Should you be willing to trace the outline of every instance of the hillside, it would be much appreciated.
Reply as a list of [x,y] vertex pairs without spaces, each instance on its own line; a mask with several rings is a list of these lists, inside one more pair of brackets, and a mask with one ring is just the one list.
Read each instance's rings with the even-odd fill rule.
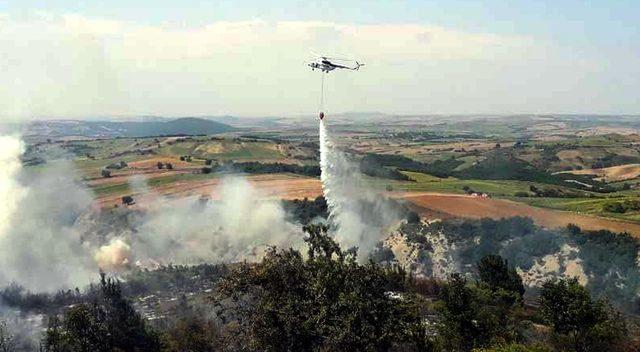
[[96,138],[133,137],[141,137],[169,135],[208,135],[236,131],[238,129],[223,123],[197,118],[179,118],[174,120],[164,121],[90,121],[68,120],[37,121],[26,126],[25,136],[54,137],[77,136]]

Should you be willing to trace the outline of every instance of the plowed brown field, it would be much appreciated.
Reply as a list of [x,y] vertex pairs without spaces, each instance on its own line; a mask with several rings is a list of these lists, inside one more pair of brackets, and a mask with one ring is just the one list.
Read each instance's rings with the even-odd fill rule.
[[584,229],[591,230],[607,229],[616,232],[627,232],[640,238],[640,224],[614,220],[569,212],[533,207],[528,205],[507,200],[476,197],[461,195],[430,193],[407,193],[402,195],[397,195],[423,209],[433,212],[443,213],[451,216],[473,218],[489,217],[495,219],[517,216],[531,217],[536,224],[549,228],[563,227],[569,224],[574,224]]

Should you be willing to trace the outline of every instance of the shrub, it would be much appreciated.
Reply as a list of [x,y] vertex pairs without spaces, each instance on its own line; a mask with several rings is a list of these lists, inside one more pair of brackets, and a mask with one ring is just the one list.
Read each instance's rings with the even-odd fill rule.
[[135,203],[133,197],[131,196],[123,196],[121,200],[122,200],[122,204],[127,205],[131,205]]

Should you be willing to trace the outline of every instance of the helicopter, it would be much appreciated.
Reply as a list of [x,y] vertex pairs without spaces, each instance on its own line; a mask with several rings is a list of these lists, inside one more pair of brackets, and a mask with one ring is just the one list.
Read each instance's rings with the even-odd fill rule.
[[[323,112],[324,98],[324,74],[337,69],[356,70],[365,65],[353,60],[348,60],[335,58],[331,58],[324,56],[317,56],[319,57],[307,65],[312,68],[313,72],[317,69],[323,73],[322,78],[322,88],[321,93],[319,118],[322,122],[326,114]],[[355,62],[355,66],[350,66],[342,64],[335,63],[336,61],[349,62]]]
[[365,65],[356,61],[355,62],[355,66],[348,66],[335,63],[330,60],[339,61],[345,61],[340,59],[325,57],[326,56],[320,56],[317,60],[308,64],[308,66],[312,68],[312,70],[318,69],[325,73],[328,73],[336,69],[359,70],[360,67]]

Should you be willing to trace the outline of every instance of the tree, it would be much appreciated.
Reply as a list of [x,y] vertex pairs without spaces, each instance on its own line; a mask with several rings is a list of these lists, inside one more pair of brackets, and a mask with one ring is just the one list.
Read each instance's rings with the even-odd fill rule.
[[205,314],[200,310],[195,308],[188,303],[187,297],[183,294],[175,307],[172,315],[177,317],[177,320],[166,329],[162,337],[163,352],[181,352],[185,351],[194,352],[202,352],[217,351],[222,341],[218,328],[214,323],[207,319]]
[[199,317],[194,316],[190,316],[181,319],[170,329],[163,335],[163,352],[181,352],[185,351],[194,352],[203,352],[216,351],[218,347],[218,332],[214,324]]
[[518,294],[520,299],[524,295],[525,289],[521,278],[515,269],[508,266],[508,262],[498,255],[487,255],[480,260],[477,265],[480,280],[485,283],[494,291],[501,289],[513,292]]
[[248,338],[251,349],[266,351],[385,351],[396,345],[424,350],[429,346],[414,295],[402,292],[402,298],[394,298],[388,294],[389,290],[403,286],[395,276],[372,262],[364,265],[357,264],[355,252],[344,252],[327,234],[327,228],[322,226],[305,226],[308,253],[306,260],[296,249],[280,250],[272,248],[261,262],[255,266],[245,265],[223,283],[223,287],[228,293],[242,296],[249,295],[257,302],[249,311],[242,313],[242,324],[250,333]]
[[411,224],[419,224],[421,220],[420,216],[417,212],[413,211],[410,211],[407,216],[407,222]]
[[441,320],[438,328],[439,334],[442,339],[442,345],[447,349],[454,350],[469,351],[475,347],[481,347],[488,344],[488,338],[482,334],[477,323],[477,300],[471,288],[467,287],[467,282],[460,274],[454,274],[450,278],[439,295],[439,300],[437,308],[441,316]]
[[10,352],[14,351],[15,345],[14,340],[12,334],[9,333],[6,327],[6,323],[4,321],[0,321],[0,352]]
[[540,297],[540,309],[542,317],[552,326],[554,332],[567,338],[574,350],[580,352],[609,350],[625,336],[627,330],[624,318],[617,312],[604,300],[592,300],[589,292],[585,287],[581,286],[576,278],[570,279],[550,280],[543,285]]
[[166,169],[171,170],[173,170],[173,165],[171,163],[167,163],[165,164],[166,168]]
[[158,161],[157,164],[157,169],[162,169],[164,168],[164,164],[162,162]]
[[516,339],[518,332],[513,318],[515,306],[514,293],[500,289],[494,291],[486,284],[471,285],[459,274],[453,274],[441,289],[436,304],[436,308],[441,318],[438,325],[440,343],[445,351],[470,351],[475,348],[481,348],[512,341]]
[[625,207],[623,203],[619,202],[612,202],[610,203],[605,203],[603,207],[603,210],[607,212],[616,213],[625,213],[627,209]]
[[45,352],[90,352],[133,351],[159,351],[161,346],[158,337],[155,332],[148,328],[142,318],[135,310],[129,301],[123,297],[119,281],[105,278],[105,274],[101,274],[100,296],[91,304],[79,304],[67,310],[62,320],[55,316],[50,318],[44,341]]

